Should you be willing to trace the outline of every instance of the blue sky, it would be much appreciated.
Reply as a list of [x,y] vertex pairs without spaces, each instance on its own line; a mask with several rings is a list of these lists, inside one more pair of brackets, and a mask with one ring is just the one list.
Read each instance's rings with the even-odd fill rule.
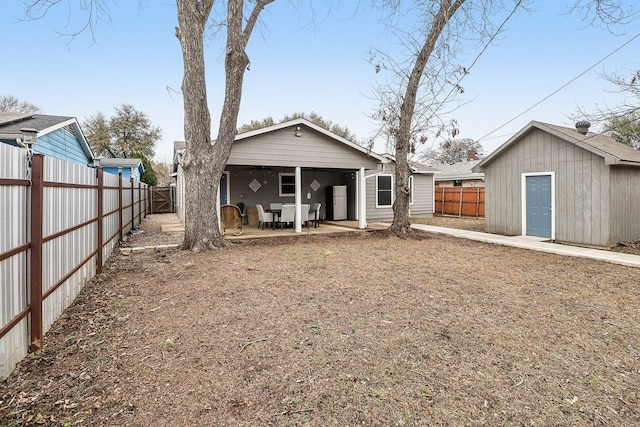
[[[44,114],[76,116],[80,122],[100,111],[109,117],[120,104],[127,103],[148,115],[153,124],[163,129],[163,137],[156,150],[158,159],[171,160],[173,141],[183,139],[182,98],[179,93],[183,71],[180,47],[175,35],[176,13],[174,1],[147,2],[141,10],[134,1],[120,2],[118,7],[111,7],[111,22],[100,22],[95,29],[95,41],[87,32],[71,41],[58,34],[77,29],[81,22],[81,14],[62,3],[40,20],[23,22],[24,6],[20,0],[4,0],[0,17],[4,61],[0,73],[0,94],[13,96],[38,106]],[[640,33],[640,20],[617,30],[617,36],[601,28],[594,28],[565,12],[568,1],[538,1],[534,13],[519,12],[508,22],[506,31],[482,55],[462,84],[466,88],[459,107],[448,117],[457,119],[461,131],[460,138],[480,139],[487,154],[532,120],[572,126],[572,117],[580,106],[588,110],[621,102],[623,95],[612,93],[616,88],[601,77],[602,73],[628,73],[640,67],[640,36],[587,73],[530,111],[524,112]],[[263,12],[260,30],[255,32],[248,49],[251,65],[245,77],[239,125],[270,116],[279,121],[286,114],[315,111],[326,119],[347,127],[360,139],[370,138],[375,132],[375,125],[367,116],[376,105],[371,97],[377,76],[366,58],[370,46],[392,48],[392,40],[375,14],[355,7],[355,2],[343,2],[343,6],[327,15],[320,12],[315,24],[311,24],[308,9],[294,10],[288,1],[278,0]],[[208,94],[215,138],[224,91],[223,68],[220,39],[211,39],[207,48]],[[466,52],[470,63],[480,50],[476,47]],[[383,151],[385,147],[378,143],[376,150]]]

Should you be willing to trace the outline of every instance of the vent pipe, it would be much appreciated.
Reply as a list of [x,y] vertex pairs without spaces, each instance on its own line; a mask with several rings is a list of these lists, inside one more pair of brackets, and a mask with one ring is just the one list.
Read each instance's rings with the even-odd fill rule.
[[591,125],[589,121],[584,120],[576,123],[575,125],[577,132],[582,133],[580,134],[586,135],[589,129],[590,125]]

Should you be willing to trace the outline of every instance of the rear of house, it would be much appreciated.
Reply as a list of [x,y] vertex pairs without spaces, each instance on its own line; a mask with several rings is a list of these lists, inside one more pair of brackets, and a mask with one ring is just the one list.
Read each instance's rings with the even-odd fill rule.
[[[394,179],[393,160],[366,149],[302,118],[301,118],[237,135],[221,180],[218,197],[218,205],[231,204],[242,204],[245,208],[249,224],[257,224],[257,203],[267,207],[272,203],[321,204],[320,219],[334,219],[331,192],[334,187],[346,188],[346,216],[339,219],[358,220],[360,228],[366,228],[367,221],[388,220],[393,219]],[[412,214],[433,215],[433,170],[414,168],[412,180]],[[174,148],[177,212],[184,222],[185,211],[184,179],[181,161],[186,148],[183,142],[176,142]]]

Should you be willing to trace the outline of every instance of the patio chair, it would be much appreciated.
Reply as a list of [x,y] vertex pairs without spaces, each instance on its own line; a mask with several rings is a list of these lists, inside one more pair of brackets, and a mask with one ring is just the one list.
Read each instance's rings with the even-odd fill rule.
[[311,212],[314,212],[314,228],[320,227],[319,226],[319,225],[321,204],[322,203],[314,203]]
[[271,210],[275,209],[278,210],[282,209],[283,204],[281,203],[270,203],[270,208]]
[[308,204],[302,204],[301,207],[301,220],[302,224],[307,226],[308,228],[309,226],[310,205]]
[[293,204],[283,204],[279,220],[280,222],[281,230],[284,226],[284,224],[292,223],[295,219],[295,205]]
[[247,213],[245,209],[245,204],[242,202],[241,202],[237,204],[237,205],[241,212],[243,221],[243,225],[248,224],[248,220]]
[[274,216],[273,213],[267,212],[265,212],[263,207],[261,204],[257,204],[256,207],[258,214],[259,224],[258,222],[258,227],[259,229],[261,225],[264,231],[265,223],[271,223],[273,227]]
[[233,234],[238,235],[242,234],[243,220],[242,214],[240,208],[235,205],[224,205],[220,207],[221,218],[222,222],[223,234],[225,234],[227,228],[233,228]]

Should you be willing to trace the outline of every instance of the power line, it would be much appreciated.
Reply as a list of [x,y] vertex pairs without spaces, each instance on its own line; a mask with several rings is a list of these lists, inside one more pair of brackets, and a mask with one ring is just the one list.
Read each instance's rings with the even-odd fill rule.
[[487,134],[482,137],[477,140],[481,141],[485,139],[490,135],[496,132],[507,125],[542,103],[581,77],[601,63],[613,55],[640,36],[640,33],[638,33],[629,40],[611,52],[588,68],[566,83],[546,96],[542,99],[533,105]]

